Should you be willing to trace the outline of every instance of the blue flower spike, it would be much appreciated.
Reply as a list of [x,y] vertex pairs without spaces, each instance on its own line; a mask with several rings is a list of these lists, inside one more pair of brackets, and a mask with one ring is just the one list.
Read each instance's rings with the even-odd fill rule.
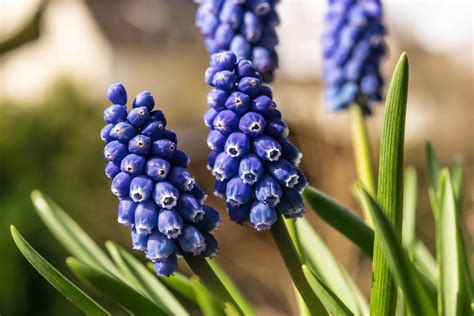
[[[208,95],[208,103],[213,114],[205,116],[205,123],[210,129],[207,143],[211,151],[208,157],[208,167],[216,179],[214,194],[226,201],[227,211],[231,220],[241,224],[247,221],[258,231],[269,230],[278,218],[278,212],[289,218],[297,218],[303,216],[304,210],[301,193],[307,184],[306,178],[298,167],[302,154],[288,139],[288,126],[284,123],[273,99],[271,89],[260,84],[260,76],[258,71],[249,60],[237,58],[231,51],[223,51],[210,58],[213,77],[210,71],[206,71],[206,81],[214,88]],[[236,77],[232,89],[214,78],[224,72],[229,77]],[[248,1],[248,5],[258,6],[262,4],[262,9],[255,10],[264,12],[271,1]]]
[[[268,82],[272,81],[274,72],[278,65],[278,57],[275,48],[278,43],[278,38],[275,27],[279,24],[279,19],[275,9],[278,0],[253,0],[243,1],[199,0],[199,6],[196,14],[195,23],[204,39],[205,45],[211,57],[211,66],[206,72],[206,82],[224,90],[230,90],[227,84],[231,82],[231,76],[229,71],[233,68],[238,58],[252,61],[256,69],[260,74],[255,82],[264,81]],[[244,74],[249,73],[240,70],[240,75]],[[216,78],[217,72],[224,72]],[[255,72],[249,75],[255,78]],[[249,83],[243,83],[247,88]],[[212,82],[213,78],[217,81]]]
[[[155,101],[150,91],[143,91],[134,98],[131,109],[127,109],[127,93],[122,84],[117,83],[110,86],[107,92],[107,97],[112,104],[104,112],[104,119],[107,125],[100,132],[101,139],[105,142],[104,157],[108,162],[105,168],[105,173],[111,180],[111,192],[119,198],[117,221],[124,226],[131,228],[131,237],[133,249],[145,252],[147,258],[153,262],[157,274],[161,276],[171,276],[178,268],[177,254],[185,252],[212,258],[218,251],[218,243],[211,233],[218,228],[220,221],[219,213],[212,208],[202,204],[207,196],[187,169],[189,158],[186,153],[178,149],[176,133],[166,129],[166,118],[160,110],[154,109]],[[238,115],[229,121],[227,116],[223,118],[223,126],[229,130],[238,125]],[[216,138],[209,141],[220,150],[224,150],[227,137],[222,135],[222,144]],[[242,140],[236,139],[235,144],[237,149],[244,150]],[[227,172],[234,173],[239,169],[236,161]],[[219,64],[224,65],[226,61],[220,59]],[[227,94],[224,99],[215,102],[226,102]],[[226,87],[232,89],[234,83],[231,79],[232,84]],[[222,86],[230,84],[225,79]],[[227,62],[233,64],[235,59]],[[220,109],[225,109],[224,103]],[[231,77],[236,75],[231,72]]]
[[347,109],[353,103],[359,103],[366,114],[371,114],[371,105],[382,100],[383,78],[380,71],[380,63],[386,52],[386,47],[384,43],[385,28],[382,21],[382,5],[380,0],[369,1],[359,0],[336,0],[329,2],[329,7],[325,19],[325,31],[322,37],[324,66],[323,73],[326,88],[325,95],[327,108],[331,111],[338,111]]

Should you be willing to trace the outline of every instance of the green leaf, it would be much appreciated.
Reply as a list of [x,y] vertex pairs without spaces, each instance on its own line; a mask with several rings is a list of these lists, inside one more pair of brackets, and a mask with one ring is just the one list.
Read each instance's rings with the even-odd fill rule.
[[249,304],[247,300],[238,288],[231,279],[223,270],[217,263],[215,260],[210,259],[206,258],[208,264],[220,280],[224,286],[233,298],[237,304],[244,313],[246,315],[251,316],[256,314],[252,306]]
[[152,273],[137,259],[120,246],[107,240],[106,246],[114,261],[123,273],[129,284],[144,295],[168,311],[168,313],[176,315],[187,315],[189,314],[169,290],[158,280],[156,276]]
[[312,227],[306,218],[302,218],[295,222],[300,243],[308,265],[311,269],[344,303],[351,310],[358,315],[367,315],[369,310],[367,302],[360,290],[345,270],[343,266],[339,264],[318,234]]
[[414,254],[412,259],[414,263],[417,267],[420,272],[433,284],[437,284],[438,276],[438,269],[436,261],[433,256],[428,249],[421,241],[416,241],[413,252]]
[[[398,231],[401,227],[403,204],[403,177],[404,143],[405,126],[408,84],[408,59],[406,53],[403,53],[400,58],[394,71],[387,95],[384,117],[384,121],[380,145],[378,181],[377,197],[389,221]],[[370,303],[370,313],[374,315],[385,315],[390,316],[395,313],[396,301],[396,291],[387,261],[382,248],[382,237],[375,235],[372,269],[373,278]]]
[[425,156],[427,172],[428,189],[430,200],[435,217],[437,217],[438,210],[437,201],[437,190],[439,179],[440,167],[440,163],[432,146],[429,142],[425,146]]
[[312,187],[307,187],[303,193],[303,197],[313,210],[330,225],[341,233],[354,243],[368,255],[372,257],[373,249],[373,230],[356,215],[350,210],[341,205],[337,202],[320,191]]
[[382,254],[386,257],[390,270],[394,277],[396,282],[403,292],[407,306],[412,315],[436,315],[435,301],[431,299],[430,294],[424,285],[422,280],[413,263],[409,260],[408,255],[404,250],[402,246],[398,231],[394,229],[392,224],[390,223],[383,210],[364,188],[360,186],[359,193],[369,207],[375,225],[376,233],[380,237]]
[[327,286],[320,280],[317,277],[306,265],[302,265],[302,269],[304,274],[310,285],[313,290],[321,300],[324,305],[329,312],[333,315],[338,315],[342,316],[347,315],[355,315],[351,311]]
[[470,298],[466,290],[467,285],[463,283],[466,281],[463,274],[463,246],[461,240],[461,233],[456,205],[456,199],[448,169],[443,169],[440,175],[440,183],[438,187],[441,193],[439,203],[439,220],[441,224],[439,225],[440,241],[439,267],[441,298],[441,315],[467,315],[470,310]]
[[457,208],[459,214],[462,214],[463,204],[463,181],[464,183],[463,174],[463,163],[461,159],[457,159],[452,164],[450,172],[453,189],[456,205],[456,210]]
[[195,275],[191,277],[191,282],[192,282],[196,298],[199,306],[203,314],[203,315],[216,316],[225,315],[224,307],[216,299],[205,287],[202,283],[199,277]]
[[[160,277],[160,281],[164,283],[168,288],[179,294],[185,298],[192,303],[197,304],[197,300],[194,291],[193,286],[190,279],[184,275],[176,271],[173,276],[167,277]],[[150,268],[153,268],[152,264]]]
[[39,191],[32,191],[31,198],[38,214],[44,223],[55,237],[70,253],[89,265],[101,268],[119,277],[121,276],[118,271],[109,258],[78,224],[63,210],[51,199]]
[[14,226],[11,226],[11,234],[16,245],[23,255],[42,277],[47,281],[67,299],[73,304],[87,315],[110,315],[110,313],[101,306],[68,279],[42,257],[23,237]]
[[404,181],[403,209],[403,217],[402,232],[403,244],[409,251],[411,257],[414,253],[414,249],[416,242],[416,219],[417,197],[417,177],[416,170],[412,167],[410,167],[405,170]]
[[136,291],[130,286],[126,284],[111,274],[101,269],[82,262],[72,257],[66,259],[67,265],[76,276],[88,283],[101,292],[113,299],[120,305],[133,314],[140,315],[167,315],[168,313],[163,309],[147,298],[146,298]]

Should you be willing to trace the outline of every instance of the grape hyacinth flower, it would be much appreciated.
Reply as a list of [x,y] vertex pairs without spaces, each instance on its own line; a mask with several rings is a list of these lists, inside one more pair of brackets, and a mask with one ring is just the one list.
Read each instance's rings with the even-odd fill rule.
[[189,157],[182,151],[178,149],[176,134],[166,129],[166,118],[160,110],[153,110],[155,103],[153,96],[147,91],[139,93],[133,101],[131,110],[126,109],[127,94],[122,84],[116,83],[109,87],[107,95],[112,105],[104,111],[104,119],[107,124],[100,133],[102,139],[106,144],[103,154],[108,162],[105,169],[106,175],[112,180],[111,191],[119,198],[118,215],[118,222],[132,229],[131,235],[133,248],[145,252],[147,257],[154,263],[156,273],[161,276],[170,276],[178,269],[177,255],[184,252],[211,257],[217,253],[218,247],[217,240],[209,233],[219,226],[220,220],[219,213],[211,207],[203,205],[206,195],[196,183],[193,177],[186,169],[189,163]]
[[251,60],[256,68],[262,76],[264,81],[269,82],[273,80],[273,73],[278,65],[278,58],[275,48],[278,43],[278,37],[275,29],[279,22],[279,17],[275,10],[275,5],[279,0],[198,0],[199,4],[196,15],[196,24],[202,35],[209,54],[213,54],[222,51],[229,50],[233,52],[239,57]]
[[287,218],[303,217],[304,209],[303,201],[300,194],[307,184],[305,177],[298,167],[302,154],[288,139],[288,126],[282,121],[281,114],[276,108],[271,89],[261,84],[259,73],[250,60],[240,59],[230,50],[211,55],[211,71],[206,71],[205,81],[214,88],[209,92],[207,98],[209,109],[204,116],[205,123],[210,129],[207,143],[211,150],[208,159],[208,167],[216,179],[215,194],[225,200],[230,219],[238,223],[242,223],[248,220],[254,228],[260,231],[270,229],[277,219],[277,212],[281,212]]
[[382,100],[383,79],[380,73],[380,62],[386,51],[384,40],[385,28],[382,22],[382,6],[380,0],[367,1],[357,0],[330,0],[328,11],[325,17],[325,32],[322,37],[324,65],[323,74],[326,87],[325,95],[327,107],[330,111],[346,110],[352,103],[359,103],[367,115],[371,113],[370,104]]

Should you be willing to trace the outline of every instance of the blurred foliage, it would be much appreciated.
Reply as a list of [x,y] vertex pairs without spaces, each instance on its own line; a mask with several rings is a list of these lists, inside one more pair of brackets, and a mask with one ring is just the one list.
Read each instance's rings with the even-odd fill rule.
[[101,114],[103,108],[100,104],[84,97],[84,92],[65,79],[52,90],[50,96],[33,105],[14,104],[4,101],[0,105],[1,112],[0,129],[0,155],[1,159],[0,180],[0,253],[0,313],[6,315],[53,315],[64,314],[65,308],[70,316],[77,312],[49,286],[45,286],[45,282],[24,259],[14,245],[9,235],[9,225],[14,224],[21,228],[26,237],[55,265],[66,271],[63,259],[66,255],[65,251],[56,243],[35,214],[29,198],[30,192],[35,188],[40,188],[54,197],[71,212],[81,225],[88,228],[95,240],[103,241],[105,236],[117,240],[110,236],[114,232],[101,230],[100,224],[115,218],[115,211],[109,207],[114,202],[109,198],[107,180],[103,173],[104,162],[101,155],[103,147],[98,134],[102,125]]

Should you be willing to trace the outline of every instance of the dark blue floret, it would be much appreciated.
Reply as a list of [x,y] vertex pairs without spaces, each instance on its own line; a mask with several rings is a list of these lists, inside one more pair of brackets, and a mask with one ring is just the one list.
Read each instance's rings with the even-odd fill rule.
[[373,102],[382,101],[383,80],[380,70],[380,61],[384,57],[386,49],[383,38],[386,32],[382,19],[382,6],[379,0],[370,1],[358,0],[334,0],[329,2],[329,8],[325,18],[325,32],[322,38],[324,63],[323,75],[326,86],[325,94],[327,107],[330,111],[336,111],[346,109],[353,103],[359,103],[368,115],[371,111],[370,108]]
[[[199,29],[211,58],[211,66],[220,70],[232,70],[237,58],[241,58],[251,60],[257,69],[263,76],[266,82],[272,80],[274,71],[278,65],[278,59],[275,48],[278,43],[276,28],[279,22],[275,7],[278,0],[260,0],[234,1],[212,0],[198,0],[199,6],[196,13],[196,25]],[[232,51],[235,55],[231,58],[228,51]],[[227,55],[223,57],[214,57],[223,53]],[[209,85],[213,81],[206,80]]]
[[[100,137],[105,143],[104,156],[108,162],[105,168],[106,175],[111,179],[111,190],[119,199],[117,222],[132,229],[131,236],[133,248],[145,252],[147,257],[154,263],[156,273],[161,276],[171,276],[178,268],[177,253],[189,252],[195,255],[214,256],[218,249],[217,240],[209,233],[218,227],[220,220],[218,212],[211,208],[202,204],[207,196],[187,169],[190,160],[187,154],[177,148],[178,141],[176,133],[166,129],[166,118],[160,110],[153,110],[156,102],[149,91],[140,92],[133,100],[132,109],[128,110],[126,106],[127,96],[125,89],[121,84],[113,84],[107,92],[107,96],[113,104],[104,111],[104,118],[107,124],[100,132]],[[222,105],[213,105],[222,111],[229,94],[216,89],[215,101]],[[224,59],[214,60],[219,66],[232,68],[237,59],[231,54]],[[220,151],[224,150],[227,137],[223,136]],[[231,129],[238,124],[238,119],[229,125]],[[210,120],[211,125],[217,113]]]
[[[260,84],[260,75],[250,60],[233,58],[231,52],[226,51],[212,56],[210,65],[212,69],[221,68],[227,73],[234,73],[236,81],[232,89],[219,87],[214,80],[208,80],[213,89],[208,96],[209,110],[205,116],[205,123],[211,129],[208,136],[207,143],[212,150],[208,157],[208,167],[216,179],[214,194],[225,200],[230,219],[241,224],[248,220],[256,230],[269,230],[278,217],[277,211],[289,218],[296,218],[303,215],[304,209],[300,193],[308,183],[298,167],[302,154],[288,139],[289,131],[273,101],[271,89]],[[272,1],[253,1],[254,8],[271,6]],[[252,10],[253,17],[249,17],[249,22],[256,23],[254,18],[259,14]],[[228,65],[235,60],[233,66]],[[224,96],[228,96],[224,104]],[[248,24],[253,27],[258,25]]]

